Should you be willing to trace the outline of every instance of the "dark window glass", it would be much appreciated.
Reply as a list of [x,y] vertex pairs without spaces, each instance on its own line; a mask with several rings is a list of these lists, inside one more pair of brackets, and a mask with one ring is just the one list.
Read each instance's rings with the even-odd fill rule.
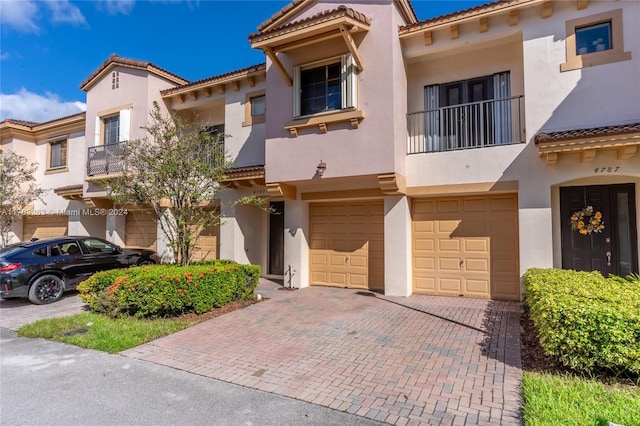
[[50,145],[50,157],[49,168],[57,168],[66,167],[67,149],[67,140],[52,142]]
[[118,144],[119,140],[119,116],[115,116],[111,117],[108,117],[103,120],[104,126],[104,145]]
[[605,22],[580,28],[576,28],[575,34],[576,40],[576,54],[579,55],[612,49],[611,36],[611,22]]
[[301,71],[301,111],[302,115],[312,114],[324,111],[340,109],[342,105],[341,82],[341,71],[340,63],[336,63],[320,67]]

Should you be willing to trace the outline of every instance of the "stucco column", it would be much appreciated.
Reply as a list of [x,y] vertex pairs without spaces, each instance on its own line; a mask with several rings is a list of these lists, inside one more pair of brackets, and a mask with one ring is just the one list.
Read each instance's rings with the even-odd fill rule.
[[285,202],[284,245],[284,285],[301,288],[309,286],[309,245],[308,241],[309,229],[309,204],[299,200]]
[[521,183],[519,193],[519,239],[520,261],[520,276],[531,267],[549,268],[554,266],[553,212],[551,202],[551,189],[549,185],[536,185],[528,186]]
[[166,218],[173,216],[169,209],[165,209],[162,217],[157,222],[157,227],[156,231],[157,239],[156,244],[157,250],[156,250],[161,259],[163,263],[173,263],[177,260],[174,259],[173,252],[169,245],[170,242],[162,229],[161,221],[166,221]]
[[[123,246],[125,245],[125,241],[126,215],[122,214],[115,215],[111,214],[106,216],[106,239],[111,242],[118,245]],[[119,212],[122,210],[116,210]]]
[[220,211],[221,215],[220,222],[220,226],[219,259],[226,259],[238,261],[238,246],[242,246],[243,242],[241,233],[236,218],[236,208],[233,203],[237,199],[231,191],[221,191],[220,195],[221,201]]
[[384,258],[385,282],[385,295],[398,296],[409,296],[412,292],[412,283],[411,228],[410,199],[405,196],[389,196],[384,198],[384,246],[385,254]]

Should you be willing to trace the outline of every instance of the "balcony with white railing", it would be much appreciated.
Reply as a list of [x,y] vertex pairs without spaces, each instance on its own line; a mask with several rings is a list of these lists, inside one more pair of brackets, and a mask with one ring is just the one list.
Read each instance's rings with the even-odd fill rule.
[[524,96],[519,96],[475,102],[416,112],[407,114],[407,123],[408,139],[407,154],[427,153],[469,149],[523,143],[525,139],[524,124]]

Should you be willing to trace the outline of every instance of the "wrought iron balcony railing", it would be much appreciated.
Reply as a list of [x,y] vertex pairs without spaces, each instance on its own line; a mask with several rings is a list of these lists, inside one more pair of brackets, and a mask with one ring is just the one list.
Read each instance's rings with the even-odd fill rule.
[[505,98],[476,102],[411,113],[407,114],[408,138],[407,154],[438,152],[522,143],[525,139],[523,121],[523,96]]
[[114,174],[123,172],[126,168],[126,150],[128,142],[120,142],[120,143],[91,147],[88,149],[87,164],[87,176],[93,176]]
[[[116,144],[104,145],[92,147],[88,148],[87,165],[87,176],[96,176],[107,175],[124,172],[126,169],[127,163],[126,158],[128,142],[121,142]],[[225,151],[224,138],[222,137],[216,141],[206,145],[197,154],[202,155],[206,162],[214,166],[222,166],[225,162]]]

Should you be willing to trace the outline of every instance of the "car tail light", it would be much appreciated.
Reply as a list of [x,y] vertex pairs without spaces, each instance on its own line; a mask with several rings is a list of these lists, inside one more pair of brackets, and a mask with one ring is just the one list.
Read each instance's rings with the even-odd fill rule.
[[0,267],[0,272],[7,272],[15,270],[21,267],[21,263],[9,263]]

